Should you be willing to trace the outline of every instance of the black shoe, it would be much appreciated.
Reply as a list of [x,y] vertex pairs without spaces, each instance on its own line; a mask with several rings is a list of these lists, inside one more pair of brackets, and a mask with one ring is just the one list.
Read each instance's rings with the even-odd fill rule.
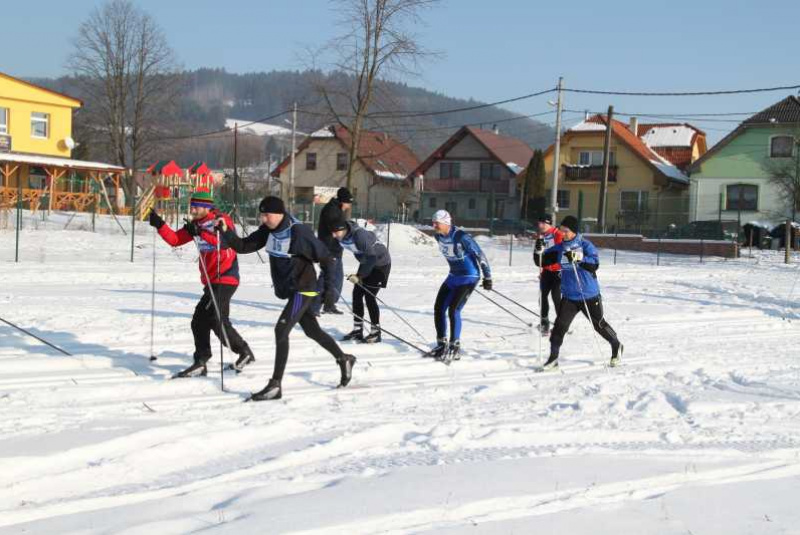
[[423,354],[423,358],[428,358],[441,359],[446,352],[448,348],[447,338],[441,338],[437,340],[437,344],[432,350],[428,352]]
[[355,341],[360,342],[364,340],[362,328],[357,328],[342,337],[342,341]]
[[382,340],[381,335],[381,331],[378,329],[373,329],[369,334],[361,340],[364,343],[370,344],[375,343],[380,343]]
[[624,347],[621,343],[614,349],[609,365],[611,367],[615,367],[619,365],[623,353]]
[[352,371],[357,359],[352,355],[346,354],[341,357],[336,359],[341,371],[341,377],[339,387],[342,388],[348,385],[352,378]]
[[251,401],[259,401],[278,400],[282,398],[282,393],[281,382],[274,379],[270,379],[267,385],[261,390],[259,392],[253,393],[249,399]]
[[237,372],[241,372],[247,365],[252,363],[256,360],[252,352],[248,347],[243,352],[239,357],[235,363],[230,365],[228,369],[234,370]]
[[539,332],[544,336],[548,336],[550,333],[550,324],[549,320],[542,320],[539,327]]
[[340,310],[334,305],[330,305],[332,306],[327,306],[323,307],[322,313],[325,314],[343,315],[345,313]]
[[558,356],[550,356],[546,363],[544,364],[543,369],[544,371],[553,370],[557,370],[559,367],[558,360]]
[[177,374],[173,375],[173,378],[187,378],[192,377],[207,376],[207,372],[206,361],[198,362],[196,361],[190,366]]
[[454,361],[460,360],[460,340],[455,340],[449,344],[446,354],[442,360],[447,363]]

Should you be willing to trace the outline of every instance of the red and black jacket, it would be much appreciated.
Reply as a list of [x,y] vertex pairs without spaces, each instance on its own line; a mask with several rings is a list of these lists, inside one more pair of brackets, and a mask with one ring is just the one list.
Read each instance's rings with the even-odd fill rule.
[[[204,218],[194,222],[200,231],[197,241],[205,266],[208,271],[208,277],[203,270],[203,262],[198,261],[202,284],[207,285],[207,277],[210,278],[211,284],[220,284],[238,286],[239,282],[239,270],[236,252],[222,241],[219,258],[216,251],[217,243],[214,227],[216,218],[221,217],[225,220],[227,227],[232,229],[234,225],[231,218],[226,214],[213,210]],[[165,224],[157,231],[163,240],[174,248],[190,242],[194,239],[184,227],[175,231]],[[219,268],[219,278],[217,275]]]
[[547,271],[556,272],[561,271],[559,252],[555,247],[563,242],[563,233],[555,227],[551,228],[538,236],[544,241],[544,252],[541,256],[534,254],[534,261],[536,265]]

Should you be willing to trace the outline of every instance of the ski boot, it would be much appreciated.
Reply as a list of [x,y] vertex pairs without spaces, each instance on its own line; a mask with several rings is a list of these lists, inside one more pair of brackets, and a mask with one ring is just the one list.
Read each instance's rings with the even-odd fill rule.
[[544,371],[554,371],[559,369],[558,358],[557,354],[556,356],[551,355],[541,369]]
[[251,395],[248,401],[259,401],[278,400],[282,398],[282,393],[281,382],[274,379],[270,379],[267,385],[261,390]]
[[433,358],[438,360],[445,354],[448,348],[448,342],[447,338],[437,338],[437,344],[432,350],[425,353],[423,355],[424,358]]
[[542,319],[539,327],[539,331],[542,335],[543,336],[549,336],[550,334],[550,323],[548,319]]
[[256,360],[252,352],[248,346],[239,356],[235,363],[230,365],[228,369],[233,370],[239,373],[249,364],[253,363]]
[[206,361],[195,361],[192,365],[185,369],[173,375],[173,379],[176,378],[185,378],[194,377],[207,376],[207,372]]
[[340,368],[341,374],[340,384],[337,386],[340,388],[346,387],[352,379],[352,369],[357,359],[354,355],[345,354],[336,359],[336,360]]
[[362,324],[354,324],[354,329],[349,333],[343,336],[341,340],[344,341],[353,341],[360,342],[364,341]]
[[453,361],[460,360],[460,340],[455,340],[449,343],[446,355],[443,355],[442,362],[449,365]]
[[364,343],[370,344],[377,343],[381,343],[381,331],[379,326],[373,325],[371,329],[369,334],[361,340]]
[[322,314],[344,315],[343,314],[345,313],[340,310],[334,305],[325,305],[322,310]]
[[613,352],[609,365],[609,367],[617,367],[623,354],[624,346],[620,343]]

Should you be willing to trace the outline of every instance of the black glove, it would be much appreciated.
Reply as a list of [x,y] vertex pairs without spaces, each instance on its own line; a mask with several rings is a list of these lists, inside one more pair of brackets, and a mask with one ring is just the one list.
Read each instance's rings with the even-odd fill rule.
[[183,228],[190,236],[195,237],[200,236],[200,230],[197,224],[191,221],[185,220],[186,222]]
[[536,254],[541,254],[545,249],[545,244],[544,239],[540,238],[538,238],[535,243],[535,247],[534,248],[536,252]]
[[150,225],[158,230],[165,224],[164,220],[159,216],[155,209],[151,209],[149,213],[148,220]]
[[483,289],[487,291],[491,291],[492,289],[492,279],[488,278],[484,278],[483,281],[482,285]]
[[565,252],[565,256],[570,263],[581,263],[584,257],[582,249],[575,249],[571,250]]

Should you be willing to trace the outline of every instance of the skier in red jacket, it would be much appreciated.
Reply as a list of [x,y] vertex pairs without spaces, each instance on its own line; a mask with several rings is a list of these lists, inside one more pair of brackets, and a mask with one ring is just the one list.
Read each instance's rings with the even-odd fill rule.
[[255,361],[254,355],[248,345],[231,324],[229,317],[230,302],[239,285],[239,270],[236,252],[222,243],[218,256],[217,249],[217,235],[214,230],[215,220],[220,217],[225,220],[229,228],[233,228],[233,223],[229,216],[220,212],[215,208],[213,197],[208,190],[200,189],[192,194],[190,201],[190,213],[193,218],[180,229],[174,232],[154,210],[150,210],[149,219],[150,225],[156,228],[163,240],[173,247],[178,247],[195,240],[202,256],[199,266],[201,281],[204,286],[203,295],[195,309],[191,324],[195,344],[194,363],[175,377],[188,377],[207,374],[206,362],[212,357],[210,338],[211,330],[224,344],[224,337],[219,328],[219,323],[209,289],[213,289],[219,309],[219,313],[232,351],[239,356],[232,368],[240,372],[246,365]]

